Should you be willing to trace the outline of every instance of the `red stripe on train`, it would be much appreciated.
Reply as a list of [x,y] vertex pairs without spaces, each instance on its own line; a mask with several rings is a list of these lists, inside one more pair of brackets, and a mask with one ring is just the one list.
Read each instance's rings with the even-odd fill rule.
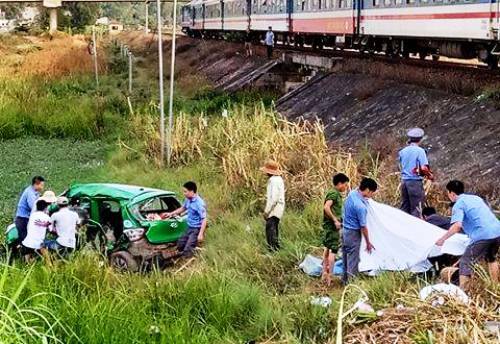
[[432,13],[420,14],[382,15],[362,15],[360,20],[423,20],[427,19],[431,20],[438,19],[488,19],[496,17],[496,13],[492,12],[464,12],[460,13]]
[[319,18],[297,19],[292,19],[292,26],[294,32],[329,33],[334,33],[347,34],[352,33],[354,29],[353,18],[351,17],[341,17],[339,18]]

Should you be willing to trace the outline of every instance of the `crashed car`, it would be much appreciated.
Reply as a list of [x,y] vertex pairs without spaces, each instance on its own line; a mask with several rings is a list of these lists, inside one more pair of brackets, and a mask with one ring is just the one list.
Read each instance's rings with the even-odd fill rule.
[[[176,251],[175,244],[187,229],[187,220],[185,216],[178,217],[162,220],[161,214],[174,211],[182,206],[173,192],[136,186],[117,184],[93,183],[89,184],[75,184],[62,194],[69,199],[71,208],[78,213],[85,227],[84,233],[80,233],[80,247],[85,242],[101,242],[109,258],[111,265],[121,270],[136,271],[152,265],[154,260],[173,257]],[[7,234],[9,241],[15,239],[15,226]]]

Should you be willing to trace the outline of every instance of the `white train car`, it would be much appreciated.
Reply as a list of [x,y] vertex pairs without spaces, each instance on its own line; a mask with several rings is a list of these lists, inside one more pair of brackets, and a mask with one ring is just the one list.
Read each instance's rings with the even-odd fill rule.
[[298,45],[308,44],[317,49],[326,46],[342,46],[369,52],[382,52],[388,55],[407,57],[411,54],[419,54],[421,58],[445,56],[455,58],[478,58],[493,68],[497,68],[500,54],[500,11],[499,0],[194,0],[189,4],[190,10],[183,10],[182,24],[184,31],[193,36],[201,37],[226,38],[245,37],[240,33],[249,28],[254,36],[262,38],[265,31],[271,26],[277,40]]
[[226,31],[243,31],[247,30],[250,26],[249,5],[250,4],[249,0],[229,0],[224,2],[224,6],[223,29]]
[[341,35],[353,34],[356,14],[353,8],[353,4],[352,0],[296,0],[294,3],[293,12],[291,16],[293,32],[300,33],[305,33]]
[[404,49],[404,44],[408,45],[406,50],[417,51],[424,57],[428,54],[437,54],[450,57],[465,58],[471,58],[479,56],[483,61],[492,56],[488,53],[494,48],[490,44],[498,40],[499,16],[499,9],[496,0],[363,0],[359,20],[359,37],[365,37],[389,38],[398,45],[399,50]]
[[489,1],[466,0],[468,1],[440,0],[436,1],[428,0],[373,0],[364,2],[364,7],[361,12],[360,34],[391,36],[420,37],[433,38],[443,38],[487,40],[494,38],[491,25],[493,21],[498,22],[496,18],[497,4]]
[[272,27],[272,30],[279,35],[287,34],[289,30],[289,13],[288,13],[285,0],[252,0],[251,6],[250,23],[250,29],[253,31],[264,32],[268,30],[268,27]]
[[209,31],[214,32],[220,32],[223,30],[222,19],[222,15],[223,11],[222,10],[223,3],[219,0],[203,0],[204,12],[205,16],[204,17],[204,28],[203,28],[205,32]]

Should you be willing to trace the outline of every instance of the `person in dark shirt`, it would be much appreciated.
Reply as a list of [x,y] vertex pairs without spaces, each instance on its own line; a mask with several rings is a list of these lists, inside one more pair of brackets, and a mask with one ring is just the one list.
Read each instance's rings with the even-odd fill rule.
[[439,227],[445,230],[447,230],[451,227],[450,219],[444,216],[437,214],[436,209],[433,207],[425,207],[422,211],[422,215],[424,220],[429,223]]
[[252,40],[253,38],[251,32],[249,28],[248,27],[245,33],[244,42],[246,57],[250,57],[253,55],[252,46]]

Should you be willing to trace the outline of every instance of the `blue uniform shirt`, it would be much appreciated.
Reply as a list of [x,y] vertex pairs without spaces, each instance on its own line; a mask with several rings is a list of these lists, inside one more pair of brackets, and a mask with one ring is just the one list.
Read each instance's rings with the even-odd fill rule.
[[39,197],[39,193],[32,187],[34,186],[30,186],[25,189],[21,195],[17,208],[16,217],[29,218],[36,201]]
[[363,197],[358,189],[357,189],[350,192],[344,204],[343,215],[343,228],[347,230],[354,230],[359,231],[363,227],[367,225],[366,219],[367,215],[367,200]]
[[414,168],[419,166],[421,167],[429,164],[425,150],[416,144],[411,144],[404,148],[399,151],[399,161],[401,165],[401,176],[402,180],[422,180],[421,176],[417,175],[413,172]]
[[206,205],[202,198],[197,195],[194,198],[185,200],[183,206],[187,211],[187,222],[189,227],[194,228],[200,228],[204,219],[207,217],[206,210]]
[[463,231],[468,235],[472,243],[483,240],[486,240],[500,237],[500,222],[493,213],[483,199],[475,195],[465,194],[461,194],[452,209],[452,214],[451,223],[461,222]]

